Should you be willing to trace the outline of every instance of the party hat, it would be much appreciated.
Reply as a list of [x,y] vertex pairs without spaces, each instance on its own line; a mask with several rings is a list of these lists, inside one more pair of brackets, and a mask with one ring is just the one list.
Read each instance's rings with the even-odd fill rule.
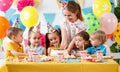
[[49,34],[50,33],[51,33],[55,31],[56,30],[53,26],[52,27],[48,21],[47,25]]
[[40,21],[35,27],[34,25],[33,31],[36,32],[40,32],[40,23],[41,25]]
[[20,28],[18,18],[16,18],[16,20],[14,24],[13,23],[12,27],[16,27]]

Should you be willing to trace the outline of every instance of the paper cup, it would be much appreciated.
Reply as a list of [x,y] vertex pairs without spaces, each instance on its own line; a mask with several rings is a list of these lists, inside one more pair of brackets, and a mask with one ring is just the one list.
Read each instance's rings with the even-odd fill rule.
[[87,55],[87,51],[79,51],[81,58],[80,56],[81,60],[86,60]]
[[103,58],[103,52],[99,51],[96,52],[97,60],[100,60],[100,62]]

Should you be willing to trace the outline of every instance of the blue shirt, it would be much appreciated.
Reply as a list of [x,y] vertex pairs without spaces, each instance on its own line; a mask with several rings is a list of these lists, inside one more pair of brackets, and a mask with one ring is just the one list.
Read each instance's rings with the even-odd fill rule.
[[96,47],[93,46],[86,49],[88,52],[88,54],[96,54],[97,51],[102,51],[104,56],[106,55],[106,47],[103,45],[98,45],[100,46]]
[[[39,46],[39,47],[35,49],[35,53],[37,53],[41,55],[43,54],[43,46]],[[32,48],[29,46],[27,46],[26,50],[27,48],[27,51]]]

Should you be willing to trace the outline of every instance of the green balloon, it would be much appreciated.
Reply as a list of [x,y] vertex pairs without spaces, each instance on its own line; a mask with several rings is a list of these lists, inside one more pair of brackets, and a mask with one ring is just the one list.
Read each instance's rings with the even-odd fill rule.
[[0,39],[0,49],[2,47],[3,39]]
[[84,16],[84,17],[87,22],[88,26],[87,31],[90,35],[91,34],[100,28],[100,21],[99,20],[94,14],[90,13]]

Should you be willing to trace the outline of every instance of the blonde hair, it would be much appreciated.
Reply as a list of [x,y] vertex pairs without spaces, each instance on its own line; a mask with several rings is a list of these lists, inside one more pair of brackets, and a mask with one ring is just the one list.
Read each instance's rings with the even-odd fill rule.
[[91,36],[93,36],[97,39],[101,41],[101,44],[104,44],[105,43],[107,38],[106,39],[106,35],[104,31],[98,30],[94,32]]

